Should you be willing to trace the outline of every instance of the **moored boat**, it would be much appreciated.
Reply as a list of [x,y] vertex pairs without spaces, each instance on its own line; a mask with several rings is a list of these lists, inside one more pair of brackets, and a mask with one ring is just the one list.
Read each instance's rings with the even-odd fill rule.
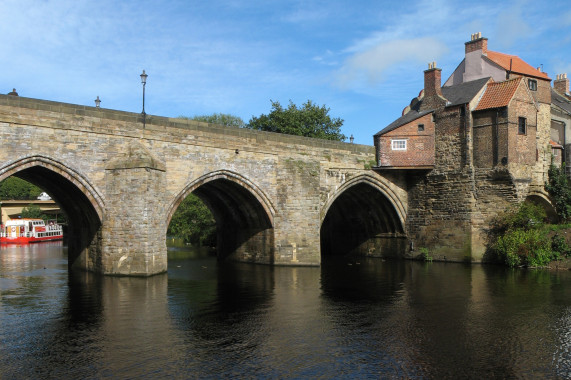
[[0,233],[0,244],[25,244],[46,241],[60,240],[63,239],[63,233],[62,226],[53,221],[49,221],[47,225],[42,219],[12,219],[7,221]]

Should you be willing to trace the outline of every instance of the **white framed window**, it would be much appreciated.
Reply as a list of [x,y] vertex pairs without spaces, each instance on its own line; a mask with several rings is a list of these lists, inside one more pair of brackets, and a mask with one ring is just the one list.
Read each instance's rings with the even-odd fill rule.
[[407,148],[407,140],[405,139],[394,139],[396,140],[391,140],[391,144],[392,150],[406,150]]

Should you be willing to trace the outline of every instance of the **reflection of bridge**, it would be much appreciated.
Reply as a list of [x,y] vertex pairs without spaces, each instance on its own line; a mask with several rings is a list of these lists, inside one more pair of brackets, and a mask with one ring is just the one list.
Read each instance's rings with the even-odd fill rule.
[[58,205],[52,200],[7,200],[3,201],[0,201],[1,219],[1,223],[3,224],[7,221],[5,220],[17,218],[21,215],[23,209],[31,205],[37,205],[42,212],[42,213],[55,216],[54,217],[55,220],[58,214],[61,214],[61,211]]
[[209,206],[218,222],[218,257],[242,261],[288,265],[319,265],[322,254],[351,253],[381,255],[404,243],[407,196],[405,178],[400,174],[381,175],[364,167],[375,158],[373,147],[216,126],[198,122],[148,116],[144,129],[139,114],[0,95],[0,136],[3,145],[0,154],[0,181],[13,174],[46,189],[67,214],[69,225],[69,261],[72,266],[106,274],[149,275],[165,271],[167,266],[165,236],[169,221],[180,202],[192,191]]

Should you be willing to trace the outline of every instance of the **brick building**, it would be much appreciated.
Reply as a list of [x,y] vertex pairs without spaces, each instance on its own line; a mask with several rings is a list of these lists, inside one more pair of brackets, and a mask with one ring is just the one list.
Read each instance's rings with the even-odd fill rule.
[[410,255],[415,256],[414,247],[427,247],[436,259],[459,261],[485,261],[485,230],[491,217],[510,204],[530,200],[551,209],[544,187],[552,154],[551,123],[551,79],[539,69],[534,68],[516,56],[487,50],[487,40],[477,33],[465,45],[465,57],[442,86],[441,81],[441,70],[432,62],[424,73],[424,88],[403,111],[403,115],[374,136],[378,170],[409,170],[409,207],[407,227],[411,250]]
[[553,147],[554,160],[556,164],[566,163],[567,176],[571,177],[571,96],[569,93],[569,80],[566,74],[558,74],[551,90],[551,143]]

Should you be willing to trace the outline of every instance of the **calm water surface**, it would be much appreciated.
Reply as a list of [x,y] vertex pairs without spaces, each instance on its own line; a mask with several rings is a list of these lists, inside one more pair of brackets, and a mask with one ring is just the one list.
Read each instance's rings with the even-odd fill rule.
[[299,268],[217,263],[214,258],[179,248],[169,249],[169,273],[145,279],[100,277],[85,273],[68,273],[66,251],[60,243],[46,243],[24,247],[0,246],[0,378],[219,378],[224,377],[311,378],[500,378],[571,377],[571,277],[569,272],[529,271],[457,264],[383,261],[378,259],[340,260],[327,263],[319,268]]

